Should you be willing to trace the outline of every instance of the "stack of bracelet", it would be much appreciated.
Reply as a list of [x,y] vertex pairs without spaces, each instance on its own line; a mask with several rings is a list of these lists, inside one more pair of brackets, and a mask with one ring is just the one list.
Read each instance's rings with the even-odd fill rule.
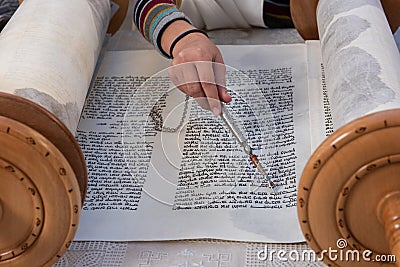
[[181,3],[181,0],[138,0],[134,8],[134,22],[138,29],[147,40],[151,42],[158,51],[164,56],[168,58],[172,58],[169,54],[162,49],[161,44],[161,37],[166,28],[173,22],[177,20],[184,20],[191,24],[190,19],[182,12],[178,10]]

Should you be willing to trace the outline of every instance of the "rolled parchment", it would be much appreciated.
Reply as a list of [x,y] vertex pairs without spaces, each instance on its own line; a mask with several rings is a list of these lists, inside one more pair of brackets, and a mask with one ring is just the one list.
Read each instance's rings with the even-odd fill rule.
[[50,266],[61,257],[73,240],[79,221],[80,212],[87,188],[87,173],[84,157],[74,136],[103,42],[110,15],[110,4],[108,0],[59,0],[55,1],[37,0],[25,0],[0,34],[0,209],[0,266]]
[[320,0],[317,9],[317,17],[318,27],[321,44],[323,62],[325,67],[328,92],[332,112],[334,127],[336,129],[352,120],[374,112],[400,107],[400,56],[380,1],[376,0],[358,0],[352,1],[330,0]]

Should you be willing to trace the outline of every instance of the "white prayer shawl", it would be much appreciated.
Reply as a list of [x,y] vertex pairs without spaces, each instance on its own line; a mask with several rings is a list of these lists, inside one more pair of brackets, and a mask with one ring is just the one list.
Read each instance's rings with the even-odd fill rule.
[[209,30],[223,28],[240,28],[261,27],[265,27],[263,19],[263,0],[183,0],[182,2],[181,9],[191,20],[194,25],[198,28],[208,29]]

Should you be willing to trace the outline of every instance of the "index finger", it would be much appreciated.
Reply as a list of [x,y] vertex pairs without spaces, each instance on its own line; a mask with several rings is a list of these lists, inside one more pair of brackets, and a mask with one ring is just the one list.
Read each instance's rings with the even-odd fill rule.
[[213,68],[213,62],[202,61],[200,62],[196,62],[196,67],[198,74],[199,80],[205,95],[209,104],[210,109],[214,115],[219,115],[221,112],[221,107],[219,95],[217,86],[215,80],[215,76]]
[[215,59],[215,62],[213,63],[213,67],[216,85],[217,85],[219,96],[220,101],[228,103],[232,100],[232,98],[227,91],[226,84],[226,67],[223,60],[222,55],[218,54]]

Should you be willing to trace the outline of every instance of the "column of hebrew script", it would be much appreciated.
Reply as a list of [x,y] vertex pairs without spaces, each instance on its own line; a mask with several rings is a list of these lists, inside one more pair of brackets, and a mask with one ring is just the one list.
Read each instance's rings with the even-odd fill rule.
[[[145,174],[137,174],[133,180],[131,174],[128,168],[124,164],[125,160],[121,152],[122,148],[121,135],[121,126],[130,98],[137,87],[145,81],[146,77],[120,76],[112,76],[110,77],[98,76],[88,98],[87,106],[82,114],[81,121],[77,133],[77,138],[81,147],[84,152],[90,178],[88,184],[89,189],[83,209],[88,210],[111,209],[126,209],[133,210],[137,209],[138,204],[141,194],[141,188],[144,182]],[[146,153],[139,148],[131,155],[131,159],[136,162],[137,168],[146,168],[150,160]]]
[[322,62],[320,42],[318,41],[306,41],[307,53],[307,58],[308,88],[310,108],[310,134],[312,151],[315,150],[322,141],[334,131],[334,128],[330,100],[328,94],[328,90],[326,82],[326,77],[325,68]]
[[[188,122],[183,153],[184,155],[179,175],[174,204],[176,209],[216,209],[220,208],[229,209],[245,208],[256,209],[262,208],[269,209],[281,209],[295,206],[296,198],[296,165],[297,153],[294,118],[294,91],[297,87],[293,75],[293,67],[266,69],[252,69],[241,72],[241,76],[233,71],[228,73],[227,87],[232,89],[233,101],[228,106],[239,121],[255,153],[260,153],[260,157],[269,168],[269,175],[280,188],[278,195],[270,194],[267,189],[267,185],[258,172],[250,163],[248,157],[220,120],[207,116],[207,112],[194,105],[191,114],[192,119]],[[251,80],[259,92],[259,94],[253,92]],[[248,102],[254,104],[249,107]]]

